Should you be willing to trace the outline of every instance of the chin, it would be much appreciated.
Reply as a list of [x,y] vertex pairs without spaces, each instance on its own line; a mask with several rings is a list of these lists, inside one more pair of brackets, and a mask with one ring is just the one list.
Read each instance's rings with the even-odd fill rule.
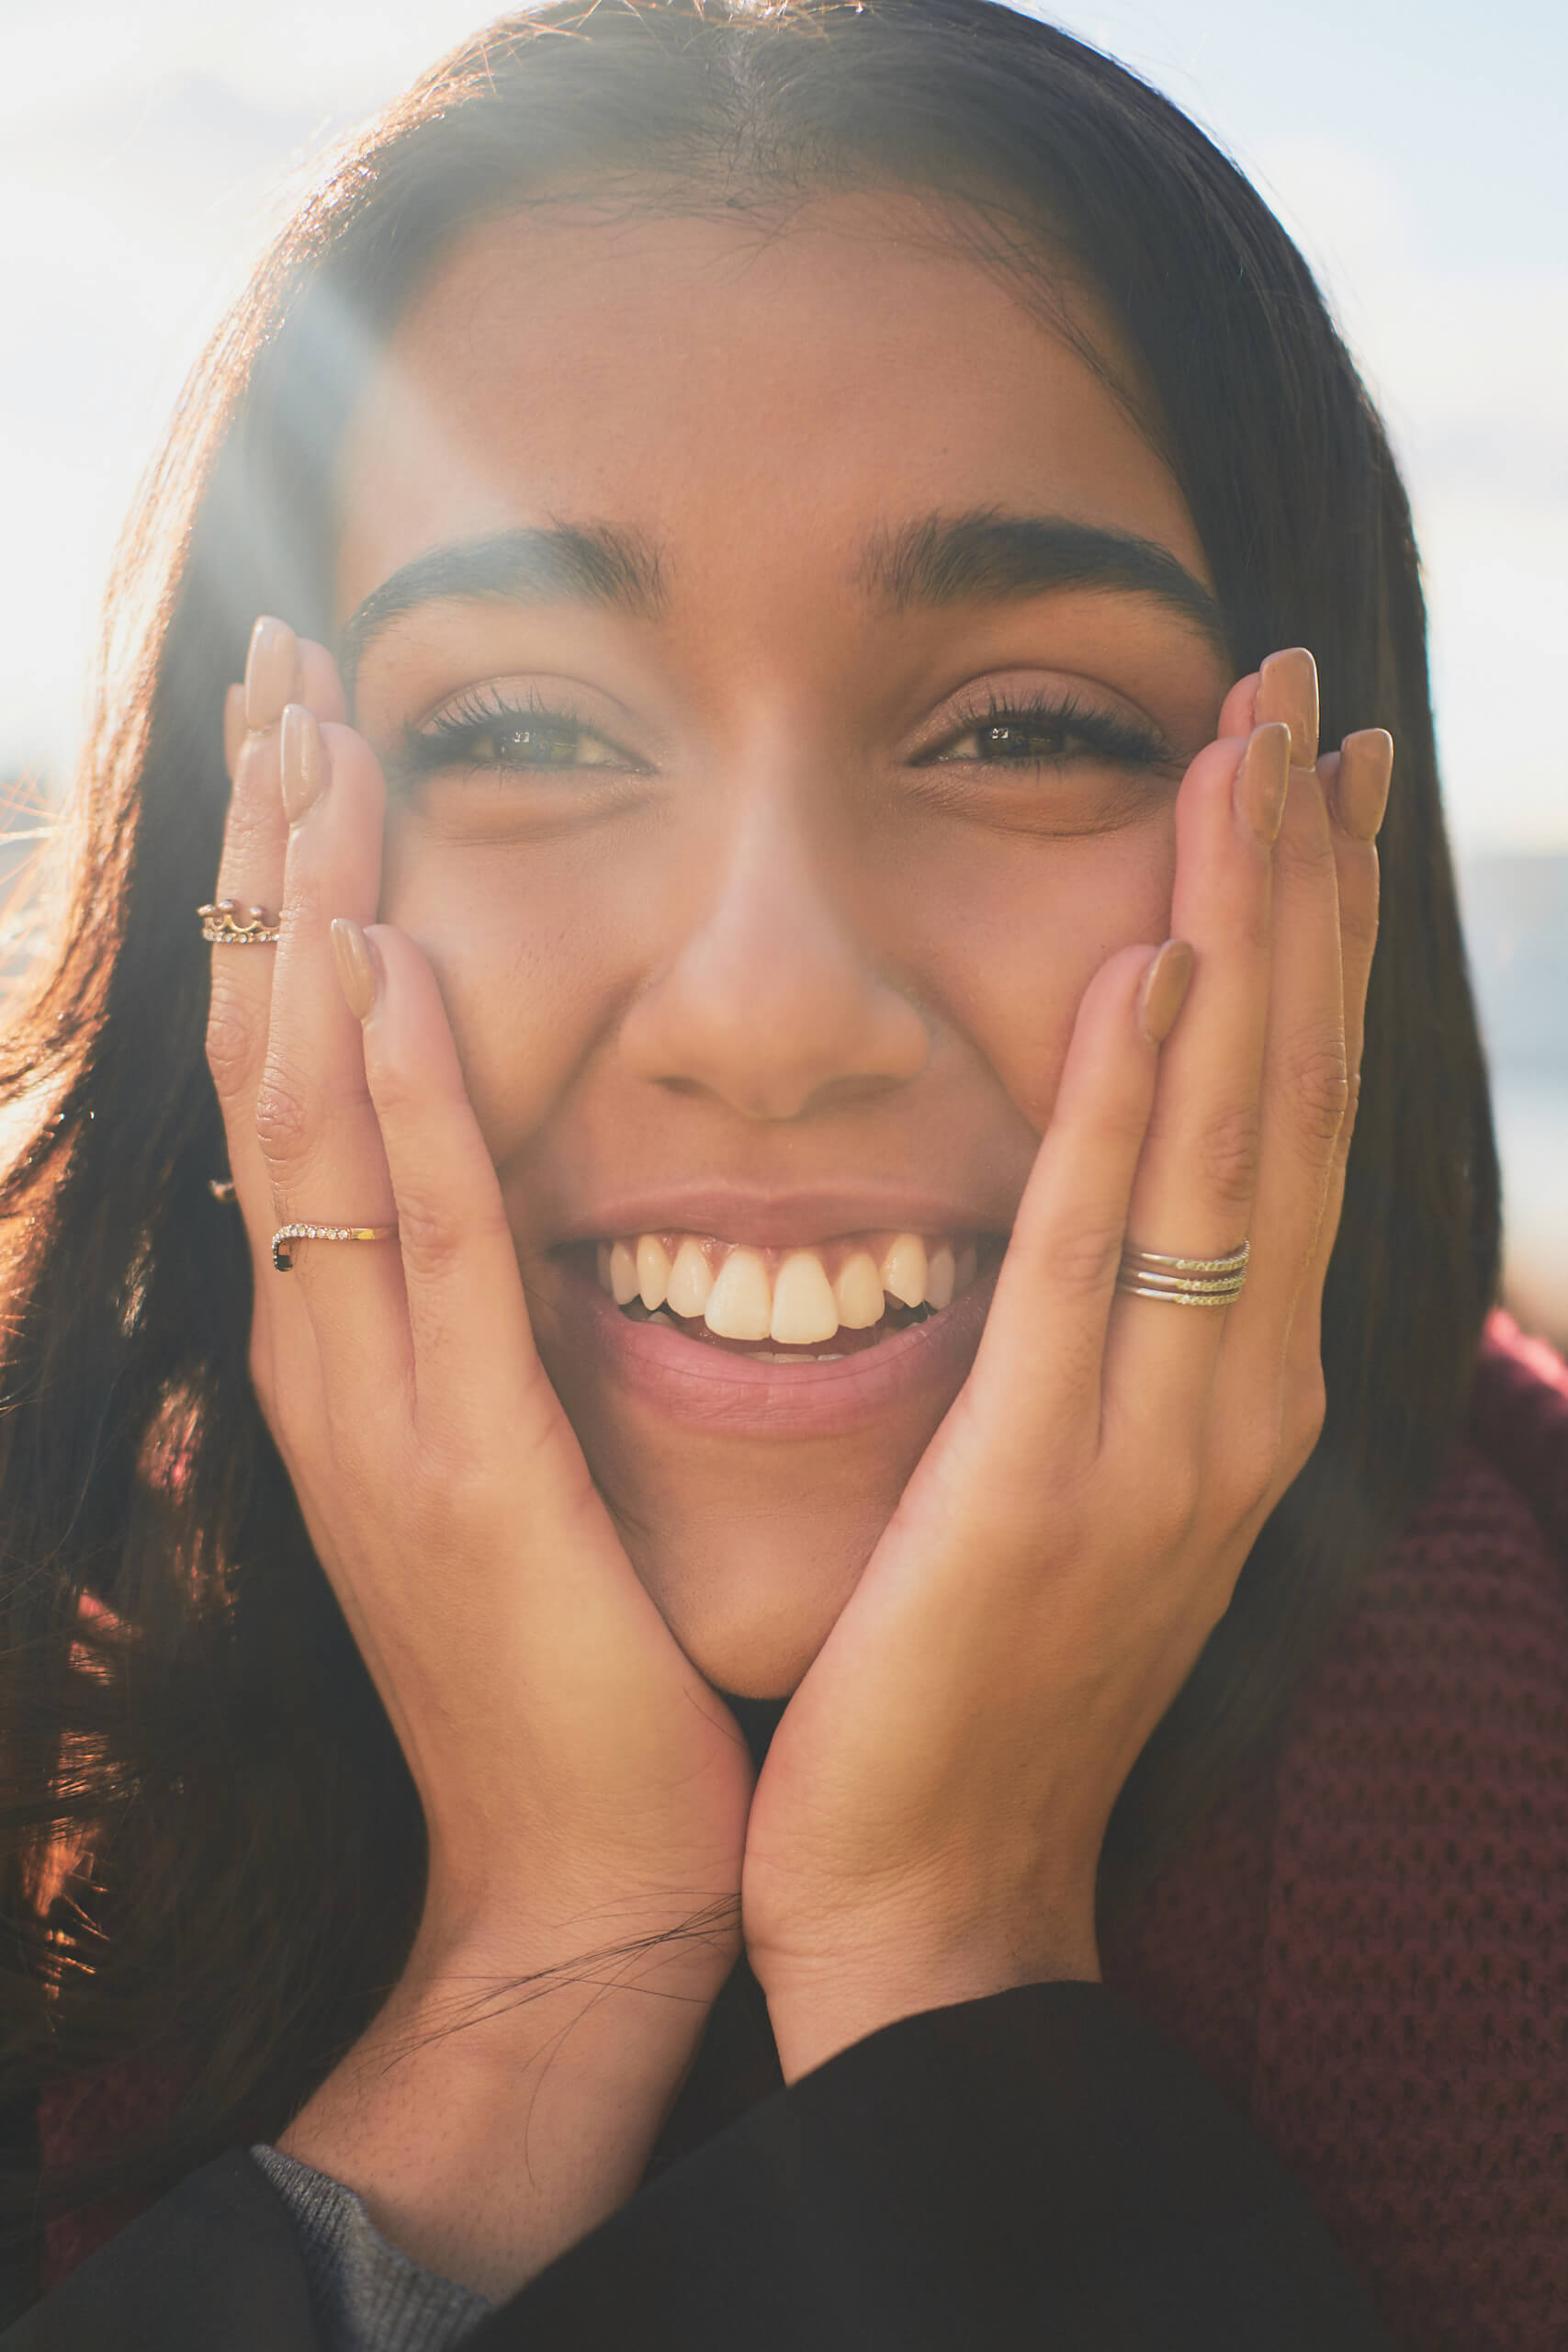
[[633,1566],[681,1647],[707,1681],[720,1691],[749,1699],[784,1699],[795,1690],[822,1647],[861,1576],[897,1499],[867,1496],[861,1510],[830,1513],[780,1510],[739,1518],[694,1512],[685,1523],[621,1530]]

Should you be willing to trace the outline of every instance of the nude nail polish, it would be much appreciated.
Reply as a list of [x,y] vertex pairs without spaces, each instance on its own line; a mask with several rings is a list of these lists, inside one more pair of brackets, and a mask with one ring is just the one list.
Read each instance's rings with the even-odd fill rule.
[[282,797],[290,825],[298,823],[318,798],[326,783],[329,771],[325,748],[315,715],[306,706],[289,702],[283,710],[280,730],[280,773]]
[[331,924],[331,934],[339,980],[346,1002],[356,1018],[363,1022],[373,1009],[378,990],[379,977],[372,948],[360,926],[348,918],[337,918]]
[[1292,738],[1289,726],[1277,718],[1259,725],[1250,736],[1237,770],[1233,800],[1237,813],[1265,844],[1273,845],[1282,822],[1289,787]]
[[1342,745],[1334,795],[1335,813],[1341,827],[1355,839],[1365,842],[1375,840],[1385,812],[1392,776],[1394,750],[1393,740],[1385,729],[1368,729],[1346,737]]
[[1272,653],[1262,663],[1256,704],[1256,723],[1283,719],[1291,728],[1292,764],[1313,766],[1318,755],[1319,720],[1319,692],[1315,662],[1309,650],[1297,647]]
[[247,727],[254,732],[274,725],[295,689],[299,649],[294,632],[284,621],[264,615],[254,624],[248,654],[244,685],[244,713]]
[[1193,947],[1186,940],[1171,939],[1159,949],[1146,971],[1138,1001],[1137,1016],[1139,1026],[1149,1043],[1157,1046],[1167,1040],[1181,1010],[1189,989],[1195,961]]

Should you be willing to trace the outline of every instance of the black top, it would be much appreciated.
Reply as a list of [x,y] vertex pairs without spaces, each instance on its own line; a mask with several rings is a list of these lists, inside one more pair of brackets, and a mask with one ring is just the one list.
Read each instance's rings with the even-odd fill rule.
[[[898,2022],[851,2048],[672,2164],[464,2340],[472,2352],[953,2352],[1028,2346],[1056,2352],[1389,2352],[1391,2341],[1302,2191],[1189,2059],[1103,1986],[1034,1985]],[[321,2352],[303,2265],[285,2206],[248,2154],[234,2152],[191,2176],[0,2338],[0,2352]]]

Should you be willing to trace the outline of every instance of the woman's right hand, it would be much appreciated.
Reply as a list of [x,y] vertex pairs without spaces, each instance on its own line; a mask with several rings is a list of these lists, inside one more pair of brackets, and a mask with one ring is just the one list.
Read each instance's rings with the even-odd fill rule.
[[[409,2250],[491,2292],[512,2287],[630,2192],[739,1944],[738,1893],[753,1770],[734,1721],[682,1652],[632,1569],[534,1348],[513,1238],[432,971],[406,935],[373,924],[380,885],[384,785],[373,752],[350,727],[331,657],[274,620],[261,620],[225,716],[232,798],[217,896],[282,912],[278,946],[214,947],[209,1051],[254,1269],[252,1376],[320,1557],[394,1725],[423,1803],[431,1852],[423,1917],[408,1970],[380,2018],[289,2130],[290,2152],[350,2181]],[[274,1271],[269,1237],[290,1221],[398,1226],[392,1242],[298,1244],[291,1274]],[[501,2143],[528,2129],[526,2162]]]

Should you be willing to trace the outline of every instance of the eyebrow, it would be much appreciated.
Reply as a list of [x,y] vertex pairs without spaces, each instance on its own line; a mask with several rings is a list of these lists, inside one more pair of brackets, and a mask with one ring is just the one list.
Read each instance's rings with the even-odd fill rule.
[[[1010,515],[987,508],[953,515],[931,514],[873,539],[858,570],[864,593],[898,611],[987,601],[1019,600],[1055,590],[1077,588],[1151,596],[1196,628],[1223,653],[1228,653],[1228,635],[1221,608],[1210,591],[1161,544],[1136,536],[1055,516]],[[395,571],[363,601],[345,624],[340,639],[340,668],[351,696],[360,664],[374,641],[395,622],[429,601],[465,600],[518,605],[578,602],[622,612],[634,618],[655,618],[664,606],[663,566],[659,551],[633,534],[604,524],[523,527],[430,550]]]
[[656,616],[664,601],[659,552],[631,534],[601,524],[519,528],[433,549],[396,571],[362,602],[343,628],[339,662],[350,695],[360,662],[379,634],[417,607],[432,601],[464,600],[517,605],[577,602],[621,611],[639,619]]
[[1011,515],[987,509],[950,515],[933,514],[873,540],[859,574],[865,591],[901,612],[924,606],[1021,599],[1055,590],[1078,588],[1151,596],[1200,629],[1223,652],[1228,653],[1228,634],[1221,606],[1212,593],[1163,545],[1139,537],[1057,516]]

